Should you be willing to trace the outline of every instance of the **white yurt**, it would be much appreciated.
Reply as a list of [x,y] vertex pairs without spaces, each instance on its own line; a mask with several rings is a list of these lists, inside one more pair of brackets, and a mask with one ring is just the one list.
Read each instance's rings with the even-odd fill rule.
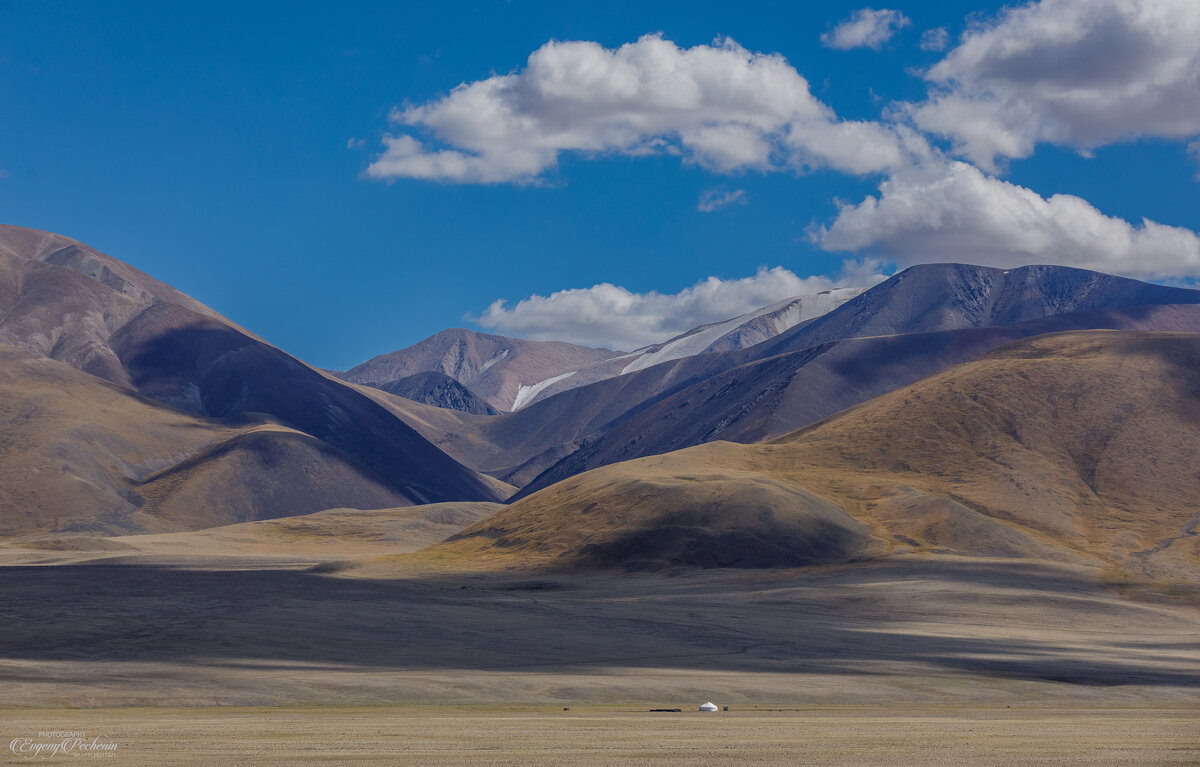
[[718,707],[711,702],[707,702],[699,706],[699,711],[706,712],[714,712],[718,711]]

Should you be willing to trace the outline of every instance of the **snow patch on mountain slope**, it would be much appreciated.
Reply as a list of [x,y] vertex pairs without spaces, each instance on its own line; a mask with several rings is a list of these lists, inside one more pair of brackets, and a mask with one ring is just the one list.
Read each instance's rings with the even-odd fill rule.
[[640,355],[621,371],[622,375],[672,360],[702,353],[721,339],[746,324],[761,317],[769,317],[777,335],[802,322],[826,314],[862,292],[860,288],[840,288],[815,294],[790,298],[725,321],[698,328],[665,344],[658,350]]
[[488,369],[508,355],[509,351],[508,349],[504,349],[487,361],[477,372],[476,377],[482,376]]
[[865,291],[865,288],[839,288],[809,296],[799,297],[771,319],[777,335],[805,321],[816,318],[833,310]]
[[622,370],[622,375],[668,361],[694,355],[702,352],[721,338],[734,330],[745,322],[759,315],[758,311],[722,322],[702,327],[685,335],[668,342],[659,350],[641,355]]
[[610,359],[605,362],[612,362],[618,360],[633,358],[640,356],[645,353],[645,350],[652,347],[642,347],[634,351],[610,358]]
[[514,412],[531,402],[540,392],[557,382],[574,375],[577,371],[571,371],[566,373],[560,374],[531,385],[520,385],[516,396],[510,409]]

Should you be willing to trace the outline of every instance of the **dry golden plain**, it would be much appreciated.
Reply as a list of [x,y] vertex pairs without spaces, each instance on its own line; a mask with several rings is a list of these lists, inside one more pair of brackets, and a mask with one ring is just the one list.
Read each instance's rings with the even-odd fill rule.
[[[1200,708],[1148,708],[810,707],[773,710],[738,709],[717,713],[649,713],[644,705],[574,707],[569,711],[548,707],[413,707],[214,709],[0,709],[0,725],[5,741],[50,730],[79,731],[117,745],[110,758],[98,757],[93,761],[137,767],[155,765],[239,765],[245,767],[300,764],[375,765],[671,765],[690,763],[722,765],[1056,765],[1194,765],[1200,762]],[[41,762],[73,761],[61,755]]]

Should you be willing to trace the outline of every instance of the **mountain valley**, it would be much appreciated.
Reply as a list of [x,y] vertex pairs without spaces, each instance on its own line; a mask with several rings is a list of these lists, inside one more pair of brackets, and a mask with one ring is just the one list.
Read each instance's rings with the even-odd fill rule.
[[454,330],[334,376],[304,363],[136,269],[62,236],[6,226],[0,230],[0,590],[15,627],[0,640],[0,678],[22,701],[77,705],[266,704],[493,701],[500,697],[525,703],[675,700],[717,689],[735,705],[763,700],[832,706],[867,696],[894,704],[1065,702],[1196,705],[1200,584],[1200,458],[1200,293],[1056,266],[1001,270],[947,263],[913,267],[869,289],[784,301],[630,354]]

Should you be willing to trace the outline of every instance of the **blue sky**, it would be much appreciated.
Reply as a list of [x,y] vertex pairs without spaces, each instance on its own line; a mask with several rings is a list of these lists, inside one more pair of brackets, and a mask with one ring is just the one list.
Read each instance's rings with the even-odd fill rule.
[[[1200,275],[1194,234],[1200,227],[1195,67],[1197,14],[1192,0],[1049,0],[1001,17],[998,2],[898,2],[875,6],[895,11],[892,36],[869,47],[835,47],[837,26],[865,6],[860,3],[532,3],[515,1],[459,4],[221,4],[0,2],[0,221],[71,235],[169,282],[290,352],[320,366],[341,369],[479,316],[494,332],[624,346],[763,302],[785,288],[863,281],[925,259],[1006,265],[1041,261],[1095,267],[1156,280],[1188,283]],[[529,85],[529,56],[553,41],[589,41],[596,48],[553,48],[574,104],[602,104],[576,60],[616,65],[652,34],[661,34],[660,57],[702,84],[739,68],[781,76],[744,91],[755,134],[717,151],[688,139],[688,131],[719,120],[726,96],[701,91],[693,107],[663,115],[652,94],[621,105],[653,128],[612,140],[613,116],[580,112]],[[532,129],[505,133],[486,114],[456,112],[448,98],[455,86],[516,73],[498,108]],[[770,88],[795,76],[809,92],[773,124],[784,98]],[[466,174],[427,171],[438,152],[479,159]],[[385,173],[384,135],[412,141]],[[945,50],[922,50],[923,34],[945,27]],[[592,148],[546,149],[567,131]],[[518,172],[508,166],[520,149],[540,157]],[[773,148],[769,159],[736,159],[760,144]],[[856,120],[870,134],[860,141],[841,130]],[[517,302],[573,289],[551,301]],[[733,200],[706,212],[702,200]],[[865,162],[868,148],[892,159]],[[825,117],[796,117],[811,106]]]

